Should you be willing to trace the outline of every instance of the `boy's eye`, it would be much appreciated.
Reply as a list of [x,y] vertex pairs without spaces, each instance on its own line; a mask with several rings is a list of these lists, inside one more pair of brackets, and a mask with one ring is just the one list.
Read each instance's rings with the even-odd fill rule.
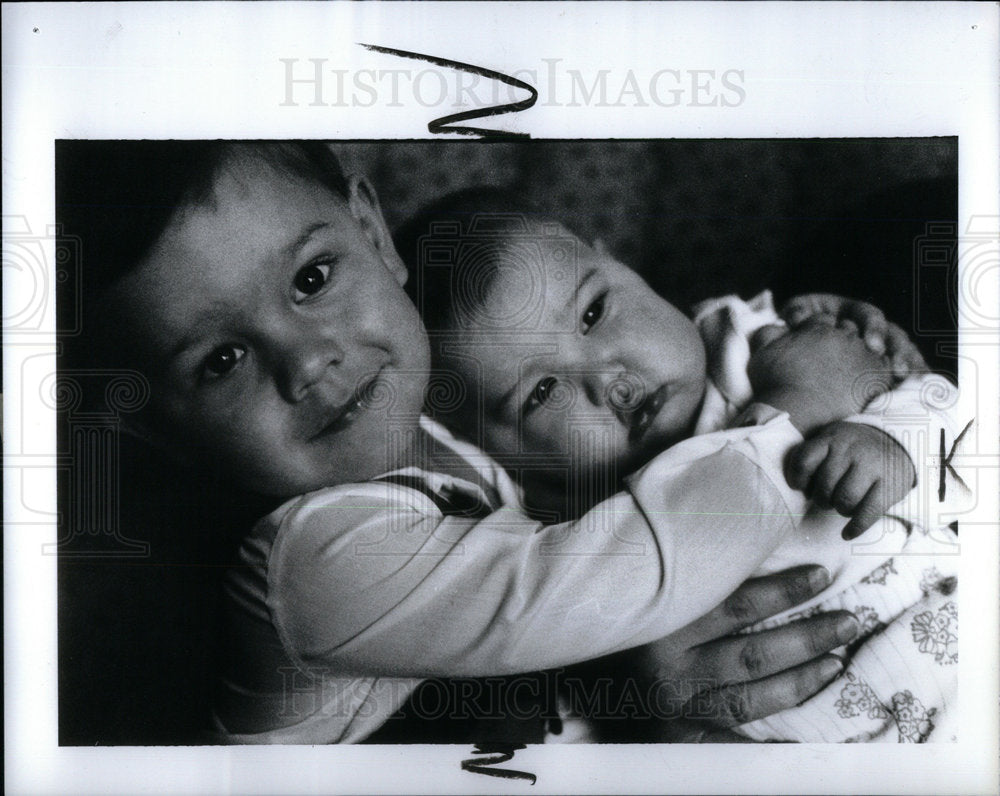
[[313,263],[305,266],[296,273],[293,284],[296,291],[306,296],[314,295],[320,291],[326,283],[329,277],[330,271],[330,265],[326,264],[317,264]]
[[527,408],[531,409],[544,404],[550,400],[557,388],[558,382],[555,377],[547,377],[540,380],[534,387],[529,396],[527,403]]
[[603,296],[593,301],[588,307],[583,314],[582,319],[583,326],[585,331],[589,330],[593,326],[594,326],[601,317],[604,309],[604,299]]
[[240,346],[226,345],[213,350],[206,359],[204,363],[204,367],[207,372],[213,376],[221,376],[226,374],[232,370],[236,365],[246,354],[246,350]]

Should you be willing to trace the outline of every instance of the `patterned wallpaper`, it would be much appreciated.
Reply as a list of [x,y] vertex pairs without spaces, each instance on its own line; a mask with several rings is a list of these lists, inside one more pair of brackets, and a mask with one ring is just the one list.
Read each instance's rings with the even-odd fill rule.
[[[907,186],[934,180],[954,180],[957,173],[957,141],[953,138],[916,139],[776,140],[540,141],[510,143],[428,141],[393,143],[339,143],[334,146],[348,170],[367,174],[378,190],[389,224],[395,226],[425,202],[448,191],[476,184],[513,186],[570,219],[583,236],[601,238],[623,260],[642,274],[659,290],[682,306],[705,296],[734,291],[743,293],[780,285],[811,258],[808,242],[840,219],[867,212],[868,219],[948,212],[948,196],[932,206],[907,207]],[[871,199],[889,195],[885,211],[871,207]]]

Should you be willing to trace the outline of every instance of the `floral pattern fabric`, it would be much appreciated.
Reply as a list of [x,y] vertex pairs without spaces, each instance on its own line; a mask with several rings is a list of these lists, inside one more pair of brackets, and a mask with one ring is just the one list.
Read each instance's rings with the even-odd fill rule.
[[800,618],[822,611],[843,609],[853,612],[862,627],[858,638],[842,652],[847,663],[843,674],[802,705],[741,727],[740,732],[756,740],[793,740],[805,742],[863,742],[918,743],[957,740],[955,735],[943,720],[957,699],[958,625],[957,556],[933,555],[927,534],[912,533],[905,547],[893,557],[877,563],[855,585],[788,615],[788,619]]
[[917,615],[911,622],[911,632],[920,652],[932,655],[935,662],[941,665],[949,665],[957,663],[958,657],[957,642],[958,623],[957,606],[953,601],[949,601],[935,612],[925,611]]

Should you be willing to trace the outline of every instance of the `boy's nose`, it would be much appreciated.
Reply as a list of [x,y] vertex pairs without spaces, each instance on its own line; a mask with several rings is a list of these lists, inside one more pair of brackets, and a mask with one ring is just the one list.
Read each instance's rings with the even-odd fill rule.
[[343,361],[344,357],[343,351],[334,341],[327,340],[308,343],[300,342],[289,350],[286,360],[287,365],[280,374],[279,388],[285,399],[293,403],[303,400],[313,389],[322,384]]

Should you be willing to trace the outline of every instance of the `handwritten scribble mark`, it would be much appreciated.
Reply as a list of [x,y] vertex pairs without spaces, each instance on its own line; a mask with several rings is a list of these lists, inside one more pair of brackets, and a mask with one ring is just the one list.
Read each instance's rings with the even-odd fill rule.
[[512,760],[516,750],[527,748],[524,744],[504,744],[500,743],[486,744],[475,744],[473,754],[495,755],[491,757],[477,758],[470,758],[461,762],[461,769],[468,772],[509,779],[519,779],[528,780],[532,786],[536,784],[537,776],[529,772],[512,769],[489,768]]
[[957,449],[974,421],[973,418],[965,427],[954,441],[949,452],[945,454],[945,429],[940,429],[939,446],[939,453],[941,462],[938,493],[940,502],[944,501],[946,494],[946,476],[949,471],[959,484],[968,491],[968,487],[951,465]]
[[473,65],[429,55],[371,44],[359,43],[363,47],[371,51],[417,60],[502,82],[506,85],[526,90],[531,95],[521,101],[460,112],[435,119],[428,123],[428,131],[434,134],[452,133],[489,138],[531,138],[528,133],[509,132],[468,126],[454,126],[452,123],[522,111],[530,108],[537,102],[538,92],[534,87],[523,81],[496,71]]

